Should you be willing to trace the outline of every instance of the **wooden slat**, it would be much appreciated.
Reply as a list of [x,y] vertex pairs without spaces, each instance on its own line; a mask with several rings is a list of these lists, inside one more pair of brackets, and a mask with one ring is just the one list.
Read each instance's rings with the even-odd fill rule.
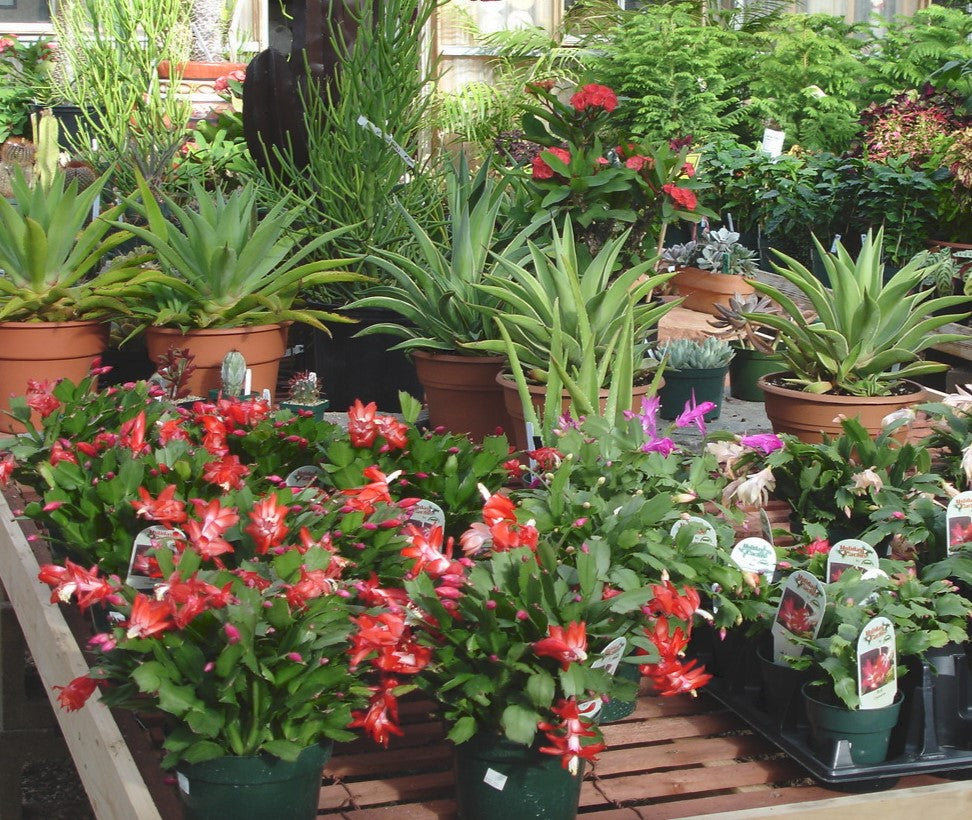
[[100,820],[155,820],[160,816],[122,735],[109,710],[93,697],[83,709],[68,714],[57,705],[55,693],[49,688],[52,682],[66,683],[88,671],[88,666],[69,627],[58,608],[49,602],[49,591],[37,581],[38,563],[20,527],[13,517],[7,499],[0,494],[0,579],[12,603],[38,671],[43,680],[66,742],[93,808]]

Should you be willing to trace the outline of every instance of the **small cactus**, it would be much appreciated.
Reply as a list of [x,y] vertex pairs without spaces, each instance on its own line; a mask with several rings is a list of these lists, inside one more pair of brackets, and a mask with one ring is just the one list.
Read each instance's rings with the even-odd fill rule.
[[668,357],[668,365],[672,370],[695,369],[713,369],[727,366],[732,358],[734,352],[726,341],[714,337],[710,337],[701,342],[691,339],[675,339],[659,347],[654,354],[657,358]]
[[245,357],[237,350],[231,350],[223,357],[221,368],[221,380],[222,392],[224,396],[235,397],[240,396],[243,391],[247,367]]
[[21,137],[11,137],[0,146],[0,161],[8,165],[15,165],[24,168],[32,166],[35,158],[36,149],[33,143],[26,139]]
[[73,182],[76,182],[78,191],[83,191],[97,180],[98,176],[95,170],[89,164],[79,161],[70,161],[63,167],[65,186],[69,185]]
[[320,403],[320,386],[315,372],[305,371],[296,373],[290,380],[288,384],[288,401],[295,404],[312,405]]

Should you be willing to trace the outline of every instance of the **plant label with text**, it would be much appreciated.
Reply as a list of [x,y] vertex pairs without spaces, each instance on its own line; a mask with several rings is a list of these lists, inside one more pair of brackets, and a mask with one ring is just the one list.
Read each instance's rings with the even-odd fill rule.
[[703,543],[714,547],[718,546],[718,540],[716,530],[710,522],[697,516],[687,516],[676,521],[671,527],[670,534],[672,538],[676,538],[682,528],[689,527],[692,533],[691,543]]
[[178,552],[176,541],[186,538],[179,529],[170,529],[160,525],[152,525],[139,532],[135,537],[126,580],[126,584],[138,590],[151,590],[162,580],[157,563],[151,553],[159,549],[167,549],[174,553]]
[[864,626],[857,642],[857,685],[861,710],[876,709],[892,705],[897,692],[897,663],[894,625],[888,618],[880,616],[872,619]]
[[795,638],[814,639],[819,631],[826,604],[826,594],[823,584],[809,572],[798,570],[791,574],[785,582],[779,606],[774,617],[772,628],[774,659],[776,663],[785,663],[784,656],[797,657],[802,656],[804,647]]
[[[590,664],[592,669],[602,668],[609,674],[613,676],[617,671],[625,652],[627,645],[627,640],[622,635],[609,643],[598,658]],[[579,712],[589,720],[599,714],[602,706],[602,701],[599,697],[582,703],[578,706]]]
[[413,507],[405,524],[413,525],[422,532],[427,538],[436,527],[444,529],[446,518],[443,509],[436,503],[422,498]]
[[737,543],[731,553],[731,558],[738,567],[744,572],[757,574],[771,581],[776,569],[777,561],[776,551],[771,543],[761,537],[747,537]]
[[830,584],[838,580],[847,569],[858,569],[862,575],[869,570],[879,569],[879,561],[877,553],[874,547],[860,539],[849,538],[837,542],[831,547],[828,556],[826,576]]
[[966,491],[952,498],[948,505],[946,513],[946,526],[947,548],[949,554],[955,552],[961,544],[972,543],[972,491]]
[[295,469],[285,478],[284,483],[286,487],[298,489],[304,489],[316,483],[319,477],[323,475],[321,469],[313,465],[306,465]]

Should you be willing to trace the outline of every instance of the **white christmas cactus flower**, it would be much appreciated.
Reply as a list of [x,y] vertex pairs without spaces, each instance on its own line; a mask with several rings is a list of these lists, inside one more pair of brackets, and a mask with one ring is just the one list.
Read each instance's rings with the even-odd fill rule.
[[968,485],[972,487],[972,444],[970,444],[963,449],[962,453],[961,468],[963,471]]
[[882,420],[882,427],[886,428],[900,421],[904,421],[909,424],[915,421],[916,417],[915,411],[911,408],[903,408],[886,415]]
[[944,397],[943,402],[944,404],[966,412],[972,412],[972,383],[956,387],[956,393],[950,394]]
[[767,503],[769,494],[775,487],[775,478],[770,468],[766,468],[758,472],[738,479],[726,486],[723,494],[724,502],[728,503],[733,499],[744,505],[755,506],[761,506]]
[[870,467],[852,476],[852,480],[853,484],[852,491],[855,495],[863,495],[871,491],[876,492],[880,492],[883,488],[884,484],[882,478],[875,471],[875,467]]

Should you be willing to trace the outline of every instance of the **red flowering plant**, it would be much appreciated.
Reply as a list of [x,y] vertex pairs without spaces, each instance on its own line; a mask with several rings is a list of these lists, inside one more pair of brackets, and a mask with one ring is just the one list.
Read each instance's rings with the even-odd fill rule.
[[[163,714],[166,725],[164,767],[233,755],[269,754],[292,761],[304,747],[329,739],[347,740],[360,725],[377,741],[387,744],[389,733],[398,733],[395,697],[408,690],[407,677],[422,667],[423,655],[416,651],[401,609],[390,612],[371,586],[354,580],[355,565],[340,553],[355,537],[352,519],[365,517],[364,491],[348,498],[348,512],[322,531],[313,512],[312,489],[291,496],[290,491],[269,494],[248,509],[198,504],[181,525],[187,536],[173,551],[160,546],[152,553],[157,575],[151,588],[136,588],[73,563],[43,566],[39,578],[52,588],[52,602],[75,600],[82,609],[109,605],[113,611],[109,629],[92,637],[89,647],[96,657],[88,673],[59,688],[59,701],[66,710],[78,709],[97,688],[106,705]],[[251,537],[257,555],[243,560],[227,539],[237,525]],[[365,713],[374,688],[385,695],[381,705]],[[376,622],[386,625],[381,642],[373,640]],[[305,511],[293,501],[311,501]],[[382,530],[402,542],[396,530]]]
[[606,86],[591,84],[581,87],[565,103],[545,84],[530,84],[526,90],[532,101],[525,104],[522,125],[525,138],[542,147],[519,186],[529,217],[549,213],[556,224],[561,216],[570,216],[576,236],[593,258],[608,240],[631,228],[625,244],[622,262],[626,267],[656,256],[663,243],[665,225],[680,219],[694,222],[714,214],[699,204],[696,191],[706,186],[694,179],[694,165],[687,160],[692,138],[673,140],[669,143],[649,144],[616,131],[611,116],[618,102],[615,92]]
[[[704,673],[681,659],[682,642],[698,600],[694,593],[636,583],[613,595],[599,576],[599,567],[607,558],[608,548],[602,540],[567,537],[546,531],[519,515],[514,502],[502,495],[489,495],[481,517],[460,539],[463,557],[457,559],[451,539],[444,543],[437,531],[428,537],[417,533],[407,554],[415,559],[404,581],[411,611],[415,614],[417,641],[430,651],[429,661],[415,682],[438,701],[452,741],[460,744],[477,735],[498,735],[561,757],[564,767],[576,772],[580,761],[593,759],[604,743],[592,717],[598,700],[610,694],[633,696],[633,684],[611,676],[595,662],[615,633],[615,621],[647,606],[652,611],[651,629],[645,629],[641,661],[662,695],[688,691],[705,683]],[[566,551],[574,553],[573,561],[564,561]]]

